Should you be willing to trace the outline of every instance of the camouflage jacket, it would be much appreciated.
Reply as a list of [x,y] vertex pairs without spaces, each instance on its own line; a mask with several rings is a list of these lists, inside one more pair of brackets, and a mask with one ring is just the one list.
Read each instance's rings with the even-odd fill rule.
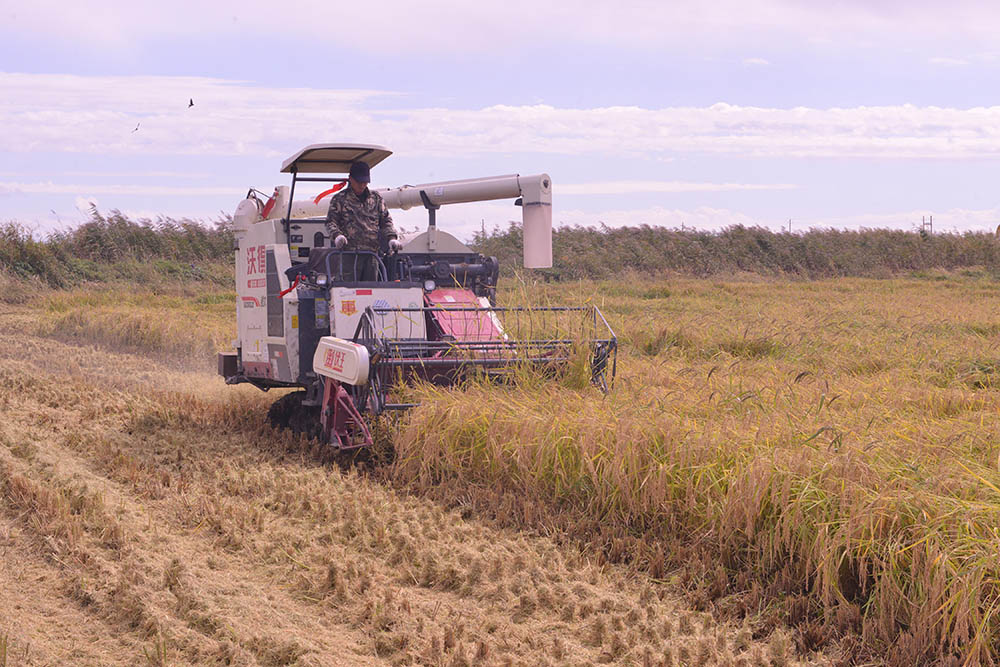
[[398,237],[392,221],[381,195],[366,188],[362,195],[356,195],[349,186],[332,196],[326,219],[326,227],[330,236],[331,245],[337,235],[342,234],[349,240],[346,250],[367,250],[377,252],[384,250],[389,240]]

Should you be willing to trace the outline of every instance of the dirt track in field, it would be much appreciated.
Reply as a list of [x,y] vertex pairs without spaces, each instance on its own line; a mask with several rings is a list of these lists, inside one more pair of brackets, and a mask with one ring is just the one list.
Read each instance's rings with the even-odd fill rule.
[[14,665],[225,664],[245,665],[486,664],[791,664],[789,639],[780,633],[756,642],[748,631],[687,610],[670,589],[621,568],[594,565],[588,555],[543,537],[498,529],[419,497],[400,494],[352,470],[324,464],[311,447],[264,426],[264,414],[274,395],[224,385],[220,378],[167,361],[37,337],[34,313],[16,308],[0,315],[0,662]]

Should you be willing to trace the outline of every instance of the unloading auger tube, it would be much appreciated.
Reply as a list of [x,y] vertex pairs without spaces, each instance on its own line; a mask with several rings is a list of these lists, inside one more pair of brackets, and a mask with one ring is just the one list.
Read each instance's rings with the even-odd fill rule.
[[[548,175],[509,175],[379,189],[389,208],[423,207],[428,211],[428,229],[390,252],[384,239],[379,252],[337,247],[324,228],[329,195],[344,186],[351,162],[363,160],[373,167],[392,153],[382,146],[355,144],[313,144],[284,161],[281,171],[292,175],[292,185],[276,187],[270,199],[252,188],[234,213],[238,333],[233,353],[219,354],[219,371],[229,384],[249,383],[262,389],[300,388],[278,400],[271,410],[272,420],[321,438],[336,449],[347,450],[372,444],[367,417],[414,406],[394,400],[394,387],[414,378],[448,386],[472,372],[503,379],[526,367],[583,369],[597,387],[607,392],[616,374],[617,339],[598,307],[555,307],[499,308],[495,302],[499,264],[436,227],[436,210],[447,204],[514,198],[522,210],[525,267],[551,267],[551,180]],[[294,201],[296,185],[303,180],[335,184],[313,200]]]
[[409,209],[415,207],[426,207],[429,213],[428,240],[429,247],[436,242],[436,210],[442,205],[504,199],[517,199],[516,204],[522,207],[523,249],[524,268],[550,268],[552,264],[552,186],[550,177],[546,174],[523,176],[513,174],[500,176],[404,186],[379,190],[389,208]]

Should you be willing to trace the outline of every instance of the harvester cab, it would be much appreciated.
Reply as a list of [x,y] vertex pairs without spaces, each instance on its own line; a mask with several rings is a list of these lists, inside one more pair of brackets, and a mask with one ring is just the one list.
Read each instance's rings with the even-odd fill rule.
[[[392,251],[385,242],[376,253],[338,246],[324,227],[329,197],[345,186],[351,163],[364,160],[371,168],[392,154],[384,146],[351,144],[313,144],[284,161],[281,171],[291,174],[291,186],[278,186],[268,199],[252,188],[233,214],[236,249],[237,332],[234,353],[219,354],[219,372],[229,384],[250,383],[266,391],[272,387],[304,388],[279,400],[271,410],[278,420],[323,439],[336,449],[352,449],[372,444],[366,417],[414,406],[392,400],[394,385],[417,378],[440,384],[452,384],[474,369],[488,375],[503,375],[522,365],[556,368],[583,357],[592,382],[606,392],[615,375],[617,343],[614,333],[597,307],[498,307],[495,298],[500,265],[436,226],[436,211],[444,204],[515,198],[522,211],[525,268],[551,267],[551,181],[547,174],[528,176],[510,175],[379,189],[388,208],[422,207],[428,211],[428,229]],[[296,186],[303,182],[319,182],[332,185],[316,197],[295,201]]]

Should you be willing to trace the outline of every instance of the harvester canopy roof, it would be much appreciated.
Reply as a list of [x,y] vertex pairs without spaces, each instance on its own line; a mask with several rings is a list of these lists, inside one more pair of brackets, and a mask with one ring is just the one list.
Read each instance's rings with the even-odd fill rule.
[[382,146],[362,144],[313,144],[304,148],[282,163],[281,173],[348,173],[353,162],[362,161],[373,167],[391,155],[393,152]]

